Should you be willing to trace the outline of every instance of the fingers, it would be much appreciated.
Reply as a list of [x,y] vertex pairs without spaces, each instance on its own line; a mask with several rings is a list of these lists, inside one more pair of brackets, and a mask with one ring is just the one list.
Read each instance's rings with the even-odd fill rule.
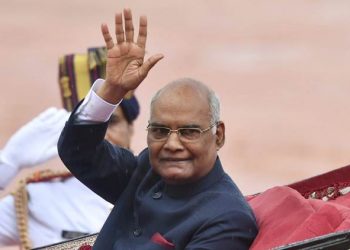
[[134,36],[134,28],[132,20],[132,14],[130,9],[124,9],[124,13],[125,27],[125,33],[126,41],[129,42],[133,42]]
[[117,13],[115,16],[115,32],[118,45],[119,44],[123,43],[125,41],[124,32],[123,26],[122,13]]
[[142,47],[140,48],[145,48],[146,44],[147,34],[147,17],[145,16],[141,16],[140,19],[139,29],[139,33],[137,41],[138,46]]
[[146,61],[143,64],[140,68],[139,71],[139,75],[143,78],[145,78],[146,77],[148,73],[154,65],[164,57],[162,54],[157,54],[151,57]]
[[107,50],[108,49],[109,49],[113,48],[114,44],[113,40],[109,32],[108,27],[106,24],[102,24],[101,27],[102,34],[104,38]]
[[[125,42],[132,43],[134,39],[134,29],[132,17],[132,13],[130,9],[124,9],[123,14],[121,13],[116,13],[115,18],[115,33],[117,42],[119,45]],[[140,19],[139,29],[139,33],[137,41],[137,45],[141,47],[141,48],[145,48],[146,44],[147,32],[147,20],[146,16],[141,16]],[[107,49],[110,49],[115,45],[106,24],[102,24],[101,29],[106,45]],[[123,15],[124,13],[124,19],[125,31],[123,25]]]

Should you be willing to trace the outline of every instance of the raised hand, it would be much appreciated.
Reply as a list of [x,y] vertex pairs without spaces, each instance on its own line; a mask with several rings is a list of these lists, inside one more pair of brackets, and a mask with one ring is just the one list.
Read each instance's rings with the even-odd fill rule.
[[97,94],[108,102],[113,103],[119,102],[128,91],[137,88],[147,75],[150,70],[157,62],[163,58],[163,54],[157,54],[144,61],[146,41],[147,37],[147,20],[146,16],[141,16],[140,21],[138,38],[136,44],[134,41],[134,28],[132,18],[132,14],[130,9],[124,9],[124,22],[125,30],[123,27],[123,17],[122,13],[117,13],[115,16],[115,27],[116,43],[114,42],[112,37],[106,24],[102,24],[101,29],[107,48],[107,54],[106,77],[105,82],[97,92]]

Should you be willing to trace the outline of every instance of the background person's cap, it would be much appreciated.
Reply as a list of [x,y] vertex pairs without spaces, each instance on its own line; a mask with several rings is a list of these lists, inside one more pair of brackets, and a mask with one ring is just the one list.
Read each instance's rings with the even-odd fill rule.
[[[62,101],[64,108],[69,111],[72,111],[77,104],[85,97],[95,80],[99,78],[105,79],[106,57],[106,47],[94,47],[92,48],[88,48],[87,54],[70,54],[60,57],[59,62],[59,84]],[[123,100],[120,105],[128,122],[131,123],[138,117],[140,110],[140,106],[132,90],[125,95]]]

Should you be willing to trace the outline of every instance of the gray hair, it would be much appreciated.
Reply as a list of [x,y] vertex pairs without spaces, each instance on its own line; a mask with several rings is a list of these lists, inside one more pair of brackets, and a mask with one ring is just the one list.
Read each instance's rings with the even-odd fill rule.
[[197,80],[190,78],[181,78],[171,82],[164,87],[158,90],[152,98],[150,106],[152,110],[153,105],[156,100],[165,89],[171,85],[182,83],[188,83],[197,85],[207,90],[207,95],[210,113],[211,117],[210,122],[212,124],[217,123],[220,119],[220,102],[219,98],[213,90],[203,83]]

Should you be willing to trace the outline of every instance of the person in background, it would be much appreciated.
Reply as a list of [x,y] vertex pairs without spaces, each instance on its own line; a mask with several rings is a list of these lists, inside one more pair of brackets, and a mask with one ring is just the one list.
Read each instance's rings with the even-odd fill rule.
[[147,141],[148,147],[136,156],[128,150],[111,144],[104,139],[110,116],[123,100],[125,94],[136,89],[146,77],[150,70],[164,55],[158,54],[151,56],[148,60],[144,60],[147,34],[147,20],[145,16],[140,17],[138,40],[134,43],[134,29],[130,9],[125,9],[123,14],[118,12],[115,17],[116,44],[110,34],[107,26],[103,24],[101,28],[107,49],[106,78],[96,80],[87,96],[71,115],[60,137],[58,144],[59,155],[63,162],[74,175],[93,191],[115,205],[97,238],[93,248],[97,250],[124,249],[177,249],[181,250],[200,249],[248,249],[257,234],[258,230],[253,212],[238,188],[224,171],[217,153],[224,144],[225,138],[225,125],[220,119],[220,103],[214,92],[201,82],[187,77],[175,80],[158,91],[151,101],[150,116],[147,128]]
[[[99,197],[87,188],[67,170],[58,171],[44,170],[31,174],[20,181],[17,190],[13,191],[13,195],[7,195],[0,200],[0,246],[6,246],[19,244],[25,249],[47,245],[89,234],[98,232],[109,214],[113,205]],[[0,190],[5,188],[22,169],[36,166],[44,163],[57,156],[57,143],[59,135],[69,115],[67,110],[71,109],[65,104],[65,109],[49,108],[40,114],[17,131],[8,141],[0,153]],[[115,110],[109,121],[106,136],[110,143],[129,149],[133,132],[133,123],[139,113],[139,104],[134,94],[130,92],[125,98],[119,108]],[[83,55],[69,55],[62,58],[67,61],[72,58],[76,62],[75,69],[81,66],[85,67],[86,63],[78,60]],[[72,107],[78,103],[79,99],[73,100],[72,96],[77,94],[80,82],[76,82],[76,88],[68,89],[71,94],[68,98]],[[89,76],[89,70],[72,72],[74,79],[87,79],[94,76]],[[105,56],[105,51],[102,47],[89,51],[94,55]],[[101,61],[97,65],[102,68],[105,62]],[[98,71],[92,71],[96,77],[100,76]],[[67,99],[67,95],[62,91],[62,98]],[[59,80],[66,79],[66,76],[61,75]],[[59,67],[63,69],[63,63]]]

